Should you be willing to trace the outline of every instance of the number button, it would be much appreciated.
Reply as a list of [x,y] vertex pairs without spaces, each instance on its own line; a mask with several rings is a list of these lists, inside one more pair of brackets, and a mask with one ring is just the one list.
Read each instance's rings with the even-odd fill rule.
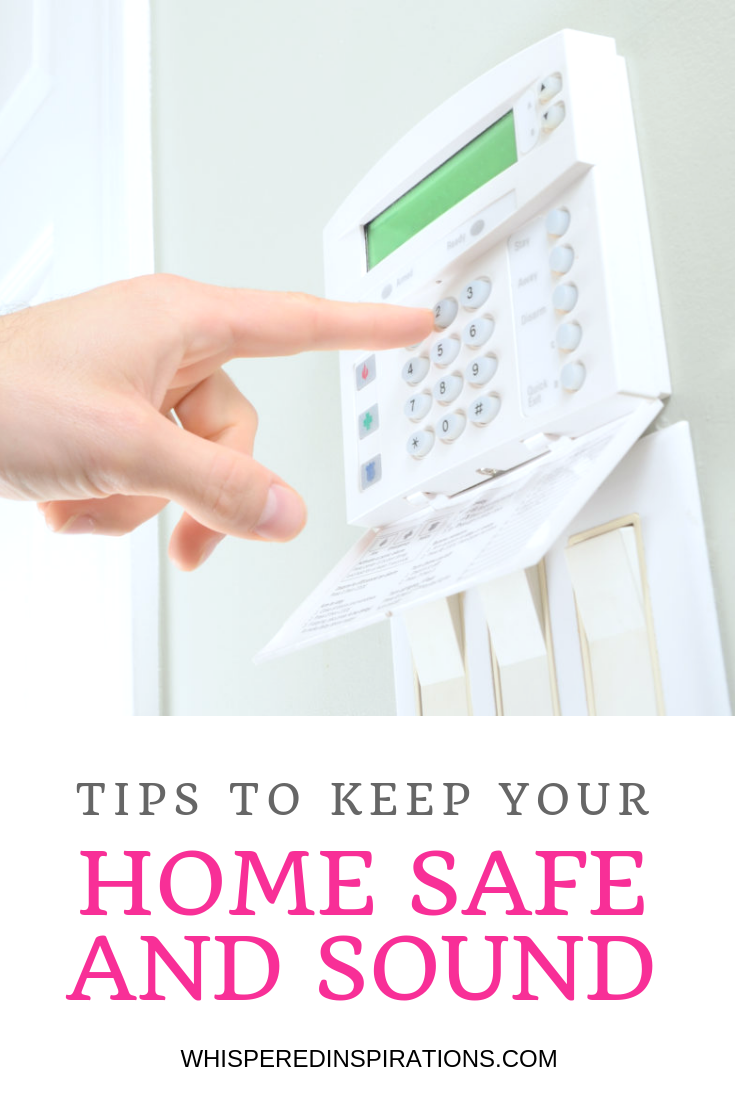
[[431,450],[435,441],[434,433],[430,430],[419,430],[408,438],[406,446],[407,452],[417,459],[426,456]]
[[433,362],[441,366],[445,366],[453,362],[460,350],[460,341],[452,337],[446,337],[436,342],[431,349],[431,358]]
[[404,413],[411,421],[420,421],[427,415],[432,405],[432,399],[430,394],[423,392],[410,397],[404,405]]
[[498,414],[500,410],[501,404],[500,398],[496,395],[487,395],[474,401],[469,409],[470,420],[476,425],[483,426],[491,422]]
[[440,329],[446,329],[454,320],[458,311],[458,305],[456,300],[452,298],[440,300],[434,307],[435,328]]
[[482,306],[487,300],[490,294],[492,286],[490,280],[483,278],[479,278],[472,281],[464,287],[459,296],[460,304],[467,309],[476,309]]
[[457,411],[448,414],[437,422],[436,427],[436,433],[440,440],[446,443],[451,442],[458,438],[462,433],[466,426],[466,419],[463,411]]
[[416,385],[422,381],[428,373],[429,369],[429,360],[425,357],[413,357],[404,364],[402,371],[402,379],[410,385]]
[[470,321],[463,330],[463,340],[465,344],[472,348],[478,348],[489,340],[494,330],[494,320],[488,316]]
[[461,376],[453,374],[441,379],[435,384],[433,390],[434,397],[440,404],[449,404],[455,400],[461,392],[463,387],[463,380]]
[[498,363],[496,357],[492,356],[479,357],[471,361],[465,368],[465,377],[470,384],[476,386],[482,386],[491,380],[497,371]]

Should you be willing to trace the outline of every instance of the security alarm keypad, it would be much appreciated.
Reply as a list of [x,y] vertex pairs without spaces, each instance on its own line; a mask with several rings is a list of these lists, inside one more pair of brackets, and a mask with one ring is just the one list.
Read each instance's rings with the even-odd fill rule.
[[444,104],[393,149],[352,194],[325,230],[327,290],[332,297],[425,306],[434,310],[435,326],[430,337],[413,349],[341,354],[343,425],[349,521],[381,525],[412,514],[548,452],[560,438],[575,438],[632,413],[640,405],[668,393],[667,365],[625,67],[609,38],[563,31],[497,67]]

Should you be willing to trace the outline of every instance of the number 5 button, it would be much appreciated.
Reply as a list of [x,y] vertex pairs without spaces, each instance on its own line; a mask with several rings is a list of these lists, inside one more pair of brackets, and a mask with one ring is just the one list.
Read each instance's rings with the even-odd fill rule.
[[431,358],[433,362],[439,365],[446,365],[454,361],[460,350],[460,343],[456,338],[446,337],[436,342],[431,349]]

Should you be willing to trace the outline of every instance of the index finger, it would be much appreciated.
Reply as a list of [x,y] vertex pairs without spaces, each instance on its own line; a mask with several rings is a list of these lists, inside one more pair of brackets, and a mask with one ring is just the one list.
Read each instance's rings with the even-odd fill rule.
[[413,345],[427,336],[434,326],[432,310],[380,304],[339,302],[297,292],[277,292],[224,288],[177,279],[178,292],[169,303],[179,314],[187,350],[186,361],[222,353],[230,358],[287,355],[310,350],[352,349],[376,350]]

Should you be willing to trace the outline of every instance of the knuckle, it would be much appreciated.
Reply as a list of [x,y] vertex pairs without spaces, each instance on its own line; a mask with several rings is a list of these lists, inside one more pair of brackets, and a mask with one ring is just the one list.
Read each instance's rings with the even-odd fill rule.
[[214,460],[207,484],[205,505],[220,522],[225,529],[236,532],[248,530],[257,522],[259,515],[257,498],[251,481],[245,482],[243,477],[242,456],[224,449]]

